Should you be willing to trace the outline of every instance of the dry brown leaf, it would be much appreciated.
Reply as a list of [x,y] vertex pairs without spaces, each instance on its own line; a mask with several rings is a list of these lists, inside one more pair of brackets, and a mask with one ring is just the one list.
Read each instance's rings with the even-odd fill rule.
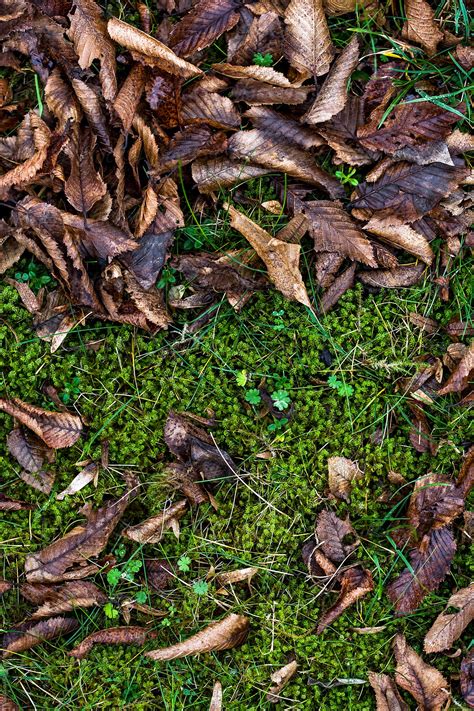
[[281,700],[279,694],[288,684],[296,673],[298,668],[299,667],[295,659],[289,663],[271,674],[270,678],[273,683],[272,687],[269,690],[266,697],[270,703],[279,703]]
[[424,662],[418,654],[407,644],[406,640],[402,634],[397,634],[394,639],[393,647],[397,665],[395,673],[395,680],[398,685],[413,696],[421,708],[427,711],[441,711],[449,706],[450,694],[448,682],[438,670]]
[[71,22],[68,34],[74,45],[78,58],[79,66],[83,69],[88,69],[94,60],[99,60],[101,65],[99,74],[104,98],[109,101],[113,101],[117,92],[115,54],[115,48],[107,36],[106,24],[99,6],[92,0],[73,0],[73,10],[69,17]]
[[422,260],[425,264],[430,265],[434,259],[434,255],[433,251],[425,237],[409,225],[389,226],[378,225],[373,220],[363,228],[375,235],[385,242],[397,248],[400,248]]
[[120,499],[108,501],[98,509],[93,509],[88,505],[81,510],[87,518],[87,522],[72,529],[63,537],[55,541],[39,552],[28,555],[25,564],[26,580],[31,583],[49,583],[80,579],[90,574],[91,565],[85,565],[88,559],[97,555],[102,551],[124,512],[130,500],[136,493],[136,479],[129,479],[130,488]]
[[182,115],[183,123],[205,123],[215,128],[228,129],[235,129],[239,127],[240,123],[240,117],[232,102],[229,98],[213,92],[208,92],[198,88],[182,97]]
[[60,71],[57,67],[50,73],[44,89],[45,102],[49,109],[59,121],[59,128],[63,130],[69,120],[74,124],[79,122],[82,114],[74,93],[69,83],[63,79]]
[[216,580],[219,585],[223,586],[240,582],[245,581],[248,583],[249,587],[253,577],[257,574],[259,568],[249,567],[236,570],[220,573],[216,576]]
[[308,93],[312,90],[312,86],[292,87],[278,87],[253,79],[242,79],[236,83],[231,92],[230,95],[234,101],[241,101],[251,105],[270,105],[275,104],[296,105],[304,103],[307,99]]
[[414,41],[425,49],[429,55],[435,54],[438,44],[443,40],[443,34],[434,18],[434,11],[427,0],[404,0],[404,5],[406,21],[402,29],[402,37],[410,41]]
[[122,535],[132,540],[141,544],[155,544],[160,542],[163,537],[166,530],[171,528],[176,537],[179,537],[179,521],[185,514],[187,510],[187,500],[181,500],[171,506],[160,514],[147,519],[138,525],[125,529]]
[[374,583],[370,571],[359,567],[355,567],[345,571],[340,578],[341,586],[341,591],[334,605],[325,612],[320,619],[316,630],[316,634],[320,634],[323,630],[340,616],[348,607],[374,589]]
[[343,563],[358,546],[359,542],[357,540],[353,543],[346,542],[346,538],[357,536],[350,522],[348,517],[344,520],[340,519],[334,512],[322,510],[318,515],[315,529],[316,539],[318,546],[327,557],[334,563]]
[[226,189],[233,186],[237,183],[244,182],[253,178],[262,176],[271,172],[271,168],[266,168],[259,166],[253,164],[244,159],[240,160],[231,160],[224,156],[220,156],[216,158],[196,159],[192,164],[191,168],[193,180],[195,181],[200,192],[207,194],[216,191]]
[[291,0],[286,10],[285,15],[284,53],[290,64],[300,72],[316,77],[328,73],[334,54],[334,49],[328,27],[321,0]]
[[138,53],[147,63],[171,74],[179,76],[184,79],[188,79],[204,73],[199,68],[179,57],[167,46],[153,37],[133,26],[114,17],[107,22],[107,31],[111,38],[118,44],[131,51]]
[[247,636],[249,628],[249,621],[247,617],[232,613],[221,620],[210,624],[191,637],[184,641],[168,647],[148,652],[144,655],[155,661],[165,661],[191,655],[195,655],[213,651],[218,651],[230,649],[243,643]]
[[330,491],[336,497],[349,502],[349,497],[353,484],[364,477],[364,473],[359,468],[356,462],[344,457],[330,457],[328,460],[328,478]]
[[213,691],[209,707],[209,711],[222,711],[222,697],[223,695],[222,690],[222,686],[220,682],[216,681],[213,688]]
[[351,40],[334,63],[327,77],[318,93],[314,102],[310,108],[301,119],[303,122],[314,125],[327,121],[343,110],[348,98],[347,93],[347,83],[359,60],[359,44],[357,36],[355,34]]
[[57,500],[62,500],[67,496],[73,495],[77,493],[94,480],[96,480],[99,472],[99,464],[92,462],[83,468],[83,469],[70,483],[67,487],[56,496]]
[[0,409],[12,416],[19,422],[33,431],[49,447],[54,449],[72,446],[80,437],[82,430],[82,423],[80,417],[64,412],[51,412],[22,401],[17,398],[8,399],[0,398]]
[[23,501],[15,500],[11,498],[0,492],[0,511],[10,511],[31,510],[36,508],[36,504],[31,504]]
[[79,626],[79,622],[73,618],[55,617],[38,622],[32,620],[17,626],[5,633],[0,641],[1,657],[6,658],[16,654],[21,653],[43,642],[74,632]]
[[54,461],[54,451],[44,444],[42,440],[32,432],[22,427],[15,427],[7,437],[7,446],[10,453],[27,472],[39,472],[44,464],[45,459],[49,462]]
[[474,619],[474,583],[454,593],[447,602],[445,606],[458,608],[459,612],[452,614],[441,613],[437,618],[426,635],[424,641],[424,650],[428,653],[440,652],[451,648],[454,643],[460,636],[469,623]]
[[2,274],[17,262],[23,254],[25,247],[21,244],[13,237],[7,234],[0,236],[0,274]]
[[83,609],[97,605],[102,605],[106,603],[108,598],[94,583],[87,581],[71,581],[58,586],[23,584],[20,589],[21,594],[32,603],[41,605],[38,609],[33,612],[31,619],[37,619],[59,615],[78,609]]
[[145,75],[144,68],[138,63],[133,65],[118,93],[113,103],[114,110],[121,120],[125,133],[129,132],[136,114],[141,97],[145,88]]
[[142,646],[150,639],[156,638],[156,633],[144,627],[132,626],[123,626],[121,627],[114,627],[103,630],[99,630],[89,635],[77,646],[69,652],[69,655],[78,659],[85,659],[95,644],[118,645],[116,644],[137,645]]
[[324,142],[314,129],[310,127],[303,126],[298,122],[270,108],[264,107],[253,107],[245,112],[244,118],[250,118],[254,127],[263,131],[267,131],[274,135],[279,134],[283,138],[305,148],[310,148],[324,145]]
[[320,303],[320,308],[322,313],[327,313],[339,300],[347,291],[353,288],[355,280],[356,265],[354,263],[334,279],[334,280],[322,295]]
[[71,78],[71,84],[78,101],[91,128],[97,135],[102,146],[109,152],[113,152],[109,130],[98,94],[93,88],[78,78]]
[[464,700],[470,708],[474,708],[474,650],[471,649],[461,662],[460,671],[460,682],[461,692]]
[[236,79],[251,79],[269,84],[276,87],[291,88],[292,84],[282,73],[270,67],[263,67],[255,65],[247,66],[241,66],[224,63],[212,64],[212,69],[217,72],[226,76]]
[[0,596],[2,595],[13,587],[13,585],[11,582],[1,579],[0,580]]
[[230,205],[224,205],[229,213],[231,226],[243,235],[255,250],[267,267],[269,277],[277,289],[289,300],[297,301],[310,308],[311,304],[304,285],[299,268],[300,246],[284,242],[273,237],[254,222]]
[[371,271],[362,271],[358,273],[358,277],[363,283],[374,287],[387,288],[393,288],[408,287],[412,286],[420,281],[426,268],[422,265],[417,266],[402,266],[387,270],[383,269],[379,269]]
[[171,565],[164,559],[150,559],[145,561],[146,579],[149,584],[156,590],[160,591],[169,588],[171,581],[175,578]]
[[1,711],[20,711],[20,707],[10,699],[5,696],[1,694],[0,695],[0,707]]
[[240,21],[236,28],[235,32],[228,36],[227,51],[227,57],[228,61],[238,65],[249,65],[254,64],[253,60],[255,53],[259,52],[264,55],[271,54],[275,62],[282,57],[282,42],[283,34],[281,21],[277,12],[269,11],[255,17],[249,9],[243,8],[240,14]]
[[107,186],[95,168],[93,158],[96,139],[90,129],[79,130],[75,131],[73,140],[69,142],[66,148],[71,164],[70,172],[64,187],[65,194],[70,204],[79,212],[85,216],[92,208],[107,192]]
[[236,25],[240,17],[238,10],[240,6],[239,0],[199,0],[189,12],[173,28],[170,39],[170,45],[179,56],[186,57],[211,45],[216,39]]
[[52,138],[51,132],[43,120],[36,113],[31,113],[31,125],[33,133],[34,151],[30,157],[7,172],[0,176],[0,196],[3,195],[3,199],[7,199],[9,192],[12,187],[21,188],[30,184],[38,175],[41,171],[46,161]]
[[468,386],[474,366],[474,340],[470,345],[442,388],[439,391],[439,395],[445,395],[449,393],[461,392]]
[[368,676],[369,682],[375,693],[377,707],[376,711],[409,711],[409,707],[402,699],[394,682],[388,675],[369,671]]

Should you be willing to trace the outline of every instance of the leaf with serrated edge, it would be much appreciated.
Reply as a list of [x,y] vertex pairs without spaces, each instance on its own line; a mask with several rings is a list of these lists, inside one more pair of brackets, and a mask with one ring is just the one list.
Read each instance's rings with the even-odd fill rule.
[[320,76],[328,72],[334,54],[334,50],[322,4],[322,0],[291,0],[285,12],[285,18],[284,53],[290,64],[300,72],[307,72],[313,76]]
[[441,711],[448,706],[450,695],[448,682],[438,670],[424,662],[418,654],[407,644],[406,640],[402,634],[396,634],[393,645],[394,652],[397,663],[395,674],[395,680],[398,686],[405,690],[413,696],[421,708],[427,711]]
[[426,635],[424,641],[424,650],[428,653],[440,652],[451,648],[454,643],[460,636],[464,630],[474,618],[474,583],[454,593],[447,602],[447,607],[453,607],[458,608],[459,612],[452,614],[441,613],[437,618]]

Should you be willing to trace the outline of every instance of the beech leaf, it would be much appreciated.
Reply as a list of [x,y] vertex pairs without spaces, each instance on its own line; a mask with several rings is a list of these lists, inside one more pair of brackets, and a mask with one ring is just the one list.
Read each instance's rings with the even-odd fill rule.
[[448,682],[438,670],[424,662],[418,654],[407,644],[406,640],[402,634],[397,634],[394,639],[393,647],[397,665],[395,673],[396,684],[412,695],[421,708],[431,711],[440,711],[449,705],[450,695]]
[[451,648],[454,643],[460,636],[469,623],[474,619],[474,583],[454,593],[447,602],[447,606],[458,608],[459,612],[452,614],[441,613],[437,618],[428,632],[425,637],[424,644],[424,650],[428,653],[440,652]]
[[0,398],[0,409],[12,416],[21,424],[28,428],[42,440],[49,447],[54,449],[72,446],[80,437],[82,430],[82,423],[80,417],[66,412],[52,412],[24,402],[17,398],[8,399]]

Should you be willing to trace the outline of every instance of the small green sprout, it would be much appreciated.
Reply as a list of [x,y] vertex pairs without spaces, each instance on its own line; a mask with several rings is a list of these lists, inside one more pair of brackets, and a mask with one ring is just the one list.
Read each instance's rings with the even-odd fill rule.
[[283,418],[279,419],[275,419],[273,423],[269,424],[267,428],[270,432],[278,432],[282,430],[288,423],[288,418]]
[[258,52],[253,55],[253,64],[264,67],[271,67],[273,63],[273,57],[271,53],[263,54]]
[[172,267],[164,267],[162,271],[161,276],[157,284],[157,288],[161,289],[167,286],[176,282],[175,271]]
[[177,566],[178,564],[178,569],[182,572],[189,572],[190,570],[191,560],[187,555],[183,555],[178,559]]
[[117,585],[121,577],[121,573],[120,569],[115,567],[108,571],[106,577],[107,577],[107,581],[109,585],[113,586]]
[[337,391],[338,395],[343,396],[351,396],[354,392],[354,388],[349,384],[347,384],[342,381],[338,379],[336,375],[331,375],[328,379],[328,385]]
[[245,400],[249,403],[253,405],[259,405],[261,402],[261,398],[262,400],[260,393],[258,389],[249,389],[248,391],[247,389],[245,396]]
[[335,175],[343,185],[345,184],[349,184],[353,186],[357,186],[359,182],[357,178],[352,176],[354,176],[356,172],[356,169],[351,167],[346,174],[343,169],[339,170],[335,172]]
[[278,389],[287,389],[291,388],[291,383],[285,375],[280,375],[277,373],[273,373],[271,376],[275,383],[275,387]]
[[73,380],[69,383],[65,383],[63,391],[61,392],[59,396],[63,403],[67,404],[73,400],[77,399],[81,392],[80,385],[80,377],[77,376],[71,379]]
[[37,291],[42,287],[49,285],[54,286],[55,282],[49,274],[44,274],[44,267],[40,264],[39,264],[31,260],[27,267],[27,270],[15,273],[15,279],[20,282],[27,283],[33,291]]
[[140,604],[145,604],[147,600],[147,593],[143,590],[141,590],[136,593],[135,597],[135,601]]
[[119,610],[115,609],[111,602],[108,602],[104,605],[103,610],[107,618],[111,619],[115,619],[119,617]]
[[199,596],[203,596],[207,594],[208,592],[208,583],[204,580],[198,580],[193,582],[192,587],[194,592]]
[[278,410],[282,411],[288,408],[291,402],[290,394],[285,390],[277,390],[271,394],[271,398],[275,406]]
[[284,310],[281,310],[277,311],[273,311],[272,314],[275,318],[274,324],[270,326],[272,329],[276,331],[282,331],[286,329],[286,325],[282,317],[283,315],[284,317],[285,312]]
[[247,372],[246,370],[236,371],[235,378],[236,382],[239,387],[245,387],[248,377]]

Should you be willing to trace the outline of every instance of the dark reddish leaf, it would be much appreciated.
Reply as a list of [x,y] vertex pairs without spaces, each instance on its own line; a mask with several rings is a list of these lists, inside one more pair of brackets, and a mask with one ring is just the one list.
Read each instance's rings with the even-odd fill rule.
[[178,55],[185,57],[210,45],[225,32],[235,26],[240,18],[237,11],[240,6],[240,0],[199,0],[191,12],[186,15],[174,28],[171,35],[171,46]]
[[316,630],[316,634],[320,634],[324,629],[338,618],[348,607],[374,589],[374,583],[370,571],[359,567],[355,567],[348,570],[343,573],[340,579],[341,585],[341,591],[334,605],[325,612],[320,619]]
[[85,638],[79,645],[69,652],[69,655],[79,659],[85,658],[96,644],[117,645],[119,644],[143,646],[148,640],[156,637],[156,633],[143,627],[133,626],[125,626],[121,627],[115,627],[95,632]]
[[464,700],[470,708],[474,708],[474,651],[472,648],[469,653],[462,659],[460,670],[460,680],[461,692]]
[[173,571],[171,565],[165,560],[155,559],[145,560],[146,579],[149,584],[156,590],[160,591],[168,588],[174,579]]

